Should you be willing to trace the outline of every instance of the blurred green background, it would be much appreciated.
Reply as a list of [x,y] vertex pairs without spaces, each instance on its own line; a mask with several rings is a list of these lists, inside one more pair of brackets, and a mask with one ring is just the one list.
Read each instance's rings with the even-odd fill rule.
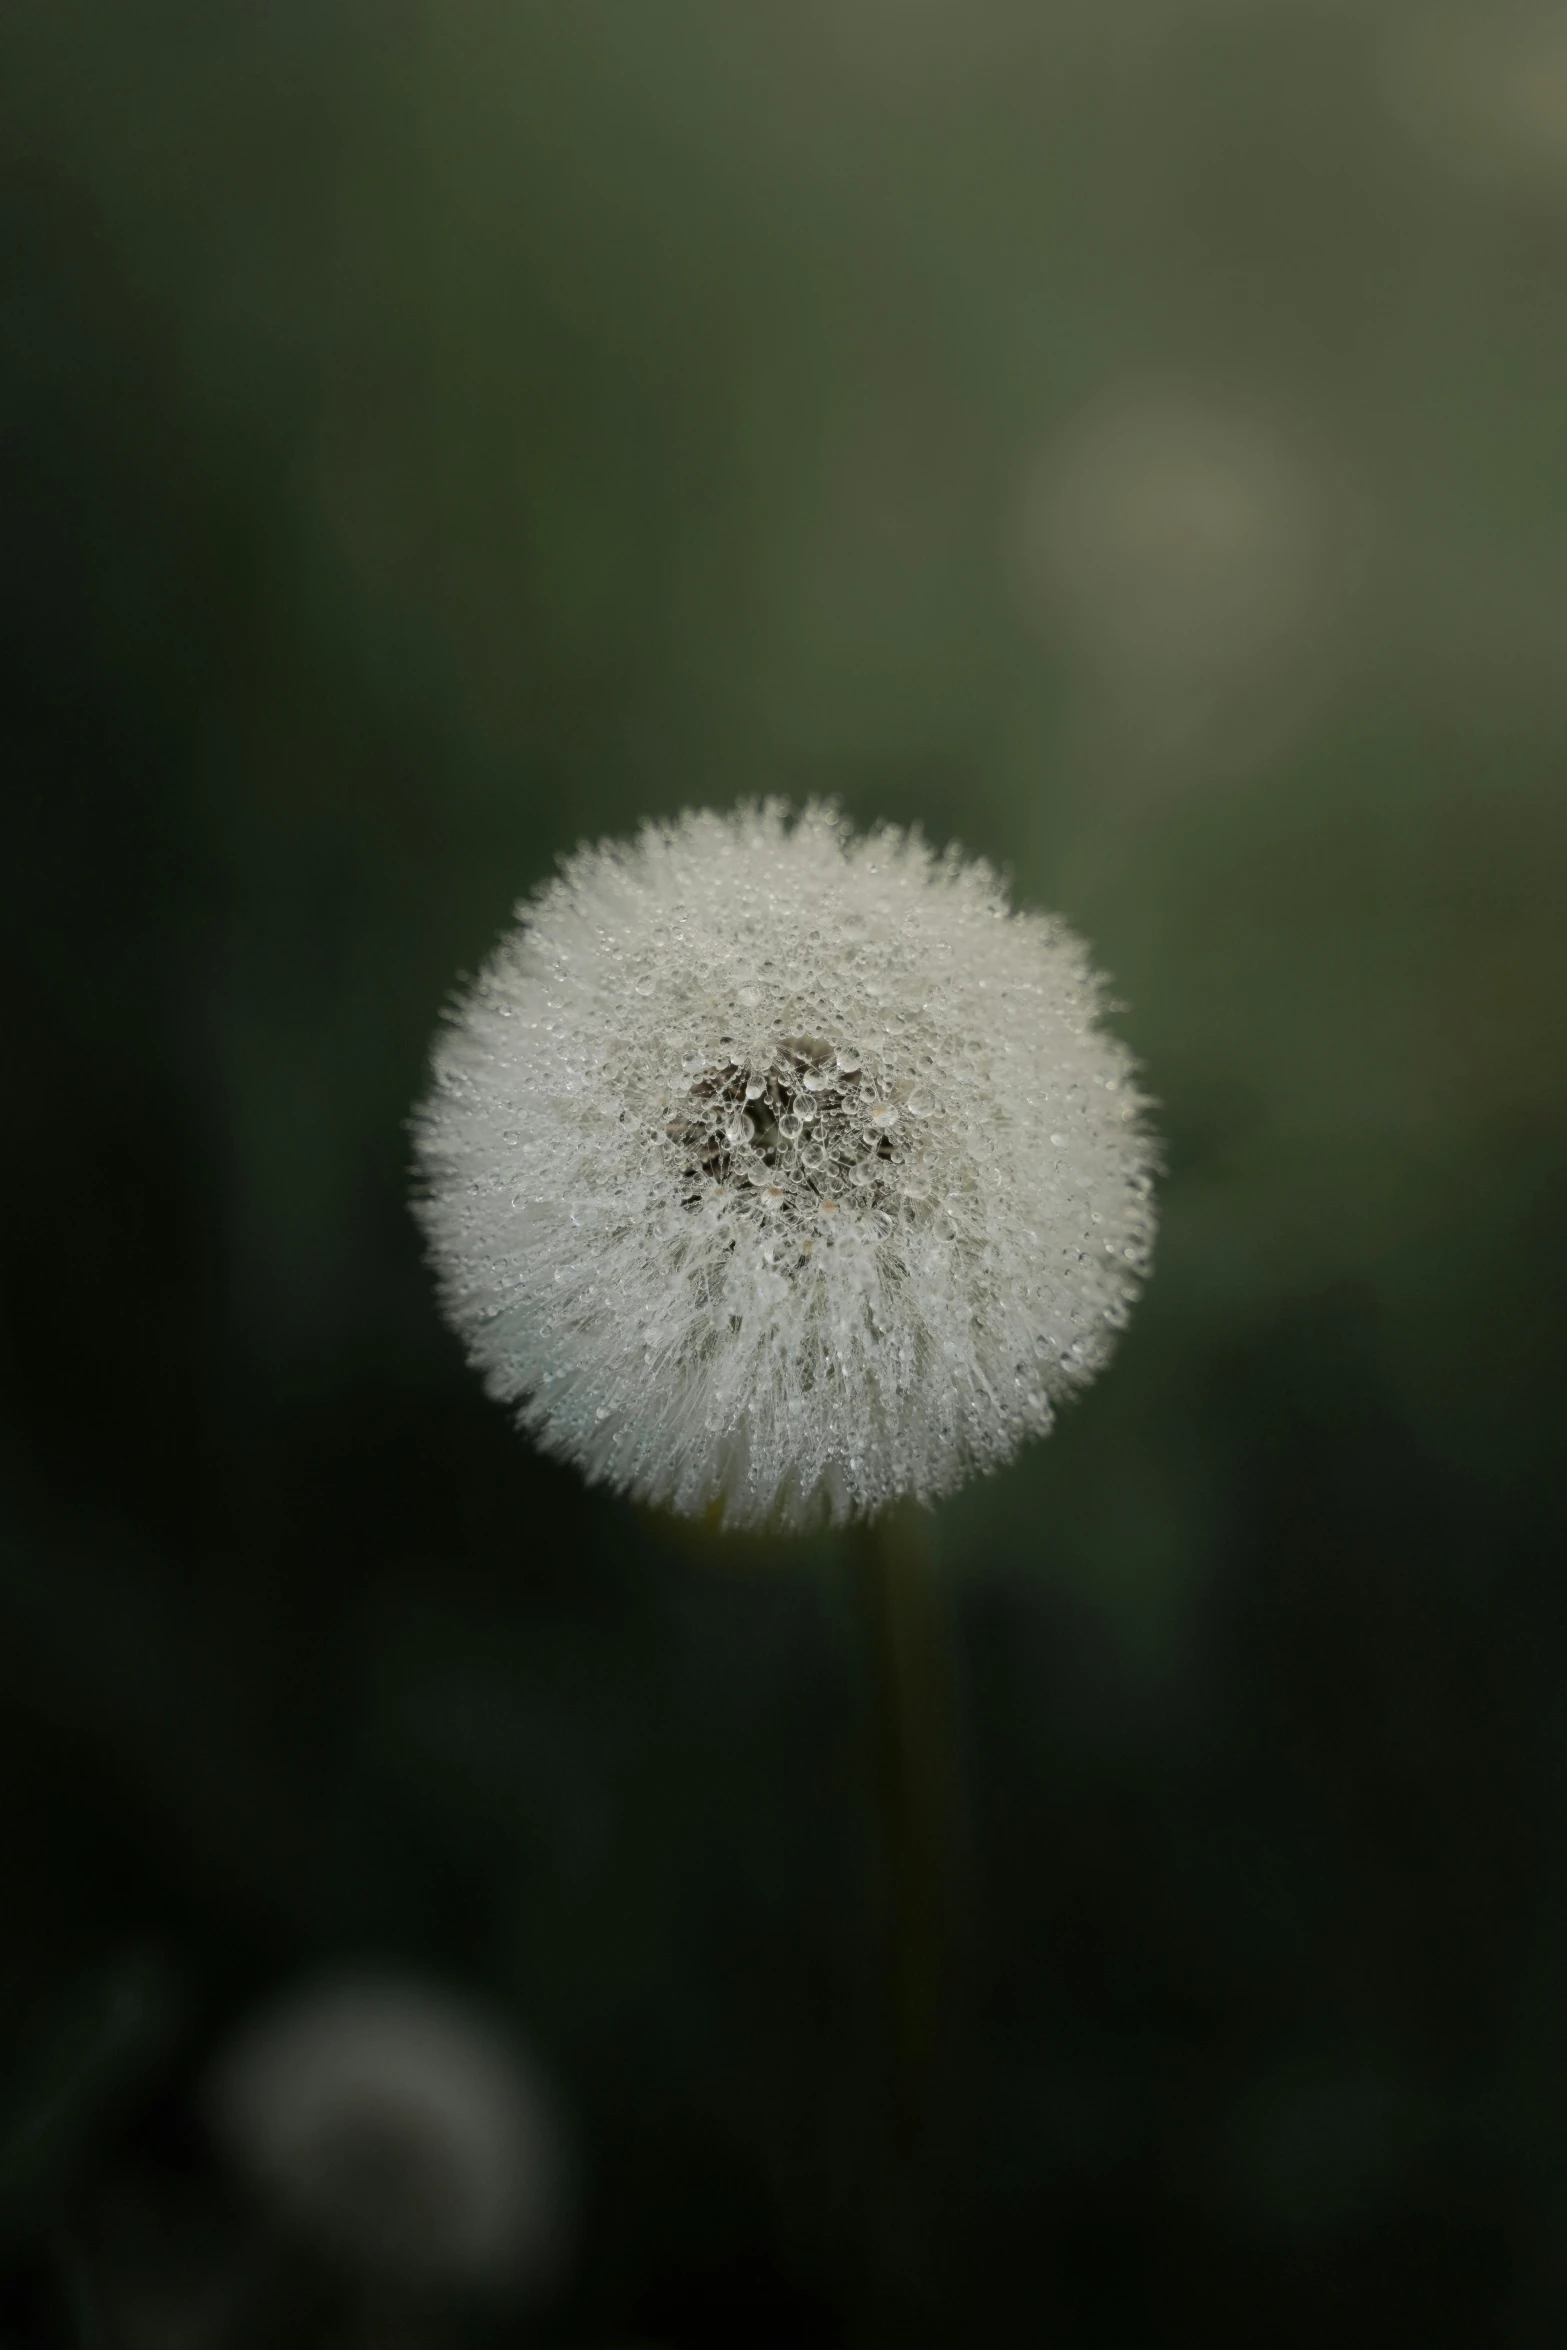
[[865,1655],[848,1546],[706,1546],[579,1488],[506,1428],[441,1328],[407,1208],[407,1117],[445,994],[565,848],[681,806],[776,790],[959,838],[1084,932],[1112,974],[1168,1140],[1158,1269],[1114,1367],[1046,1444],[932,1521],[957,1705],[962,1900],[909,2337],[956,2343],[1555,2344],[1567,2329],[1567,1583],[1563,1583],[1562,1178],[1567,1169],[1567,11],[1341,0],[53,0],[0,18],[3,1145],[0,1187],[0,2339],[66,2340],[51,2248],[68,2232],[125,2350],[196,2350],[247,2219],[198,2122],[201,2069],[252,2004],[330,1962],[398,1961],[510,2012],[558,2081],[580,2153],[578,2250],[529,2330],[562,2342],[833,2343],[862,2335],[886,2079],[887,1954]]

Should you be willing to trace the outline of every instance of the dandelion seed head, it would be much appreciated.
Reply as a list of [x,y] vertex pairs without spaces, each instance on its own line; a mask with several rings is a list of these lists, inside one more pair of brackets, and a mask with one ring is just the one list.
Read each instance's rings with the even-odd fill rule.
[[560,2232],[563,2170],[557,2130],[549,2100],[508,2035],[446,1998],[414,1984],[350,1977],[305,1991],[249,2026],[218,2062],[209,2085],[209,2105],[218,2133],[239,2165],[282,2213],[329,2252],[369,2270],[424,2286],[495,2288],[520,2284],[552,2266]]
[[1128,1050],[1100,1026],[1101,987],[1078,940],[1048,916],[1011,912],[995,872],[891,827],[856,837],[832,808],[699,812],[578,853],[530,900],[438,1040],[433,1086],[415,1121],[423,1218],[447,1311],[488,1385],[548,1451],[641,1501],[750,1528],[796,1529],[873,1513],[899,1496],[931,1499],[1009,1458],[1105,1360],[1150,1256],[1152,1149]]

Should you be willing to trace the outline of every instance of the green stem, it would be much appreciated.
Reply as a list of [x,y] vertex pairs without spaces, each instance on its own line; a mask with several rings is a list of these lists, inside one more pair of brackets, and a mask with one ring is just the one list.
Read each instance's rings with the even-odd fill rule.
[[940,2086],[943,2029],[952,1986],[954,1883],[954,1695],[930,1518],[910,1507],[891,1511],[862,1534],[860,1554],[873,1660],[892,2019],[892,2123],[877,2248],[877,2334],[905,2340],[918,2333],[915,2311],[928,2301],[936,2232],[926,2206],[931,2182],[933,2112]]

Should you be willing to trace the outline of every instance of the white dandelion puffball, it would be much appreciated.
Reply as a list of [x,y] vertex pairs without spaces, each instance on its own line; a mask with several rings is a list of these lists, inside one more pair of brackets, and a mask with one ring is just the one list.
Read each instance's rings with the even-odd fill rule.
[[528,902],[438,1041],[432,1089],[415,1122],[425,1224],[446,1309],[495,1398],[512,1405],[543,1448],[637,1499],[744,1528],[795,1530],[945,1493],[1050,1428],[1053,1404],[1103,1365],[1149,1258],[1152,1148],[1128,1050],[1099,1027],[1100,986],[1077,939],[1048,916],[1010,912],[996,873],[892,827],[856,838],[833,808],[768,805],[647,825],[635,840],[583,848]]
[[552,2268],[560,2236],[563,2165],[551,2103],[507,2033],[440,1994],[400,1981],[346,1977],[304,1992],[250,2026],[220,2060],[209,2083],[209,2106],[217,2131],[235,2160],[279,2210],[326,2249],[371,2271],[419,2285],[494,2289],[515,2286]]

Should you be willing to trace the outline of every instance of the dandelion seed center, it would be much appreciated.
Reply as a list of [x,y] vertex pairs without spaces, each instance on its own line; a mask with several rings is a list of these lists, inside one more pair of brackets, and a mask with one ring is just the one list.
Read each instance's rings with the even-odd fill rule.
[[929,1193],[911,1163],[905,1105],[876,1087],[857,1051],[818,1037],[789,1036],[766,1059],[717,1055],[674,1102],[665,1130],[677,1160],[681,1203],[693,1211],[719,1186],[742,1212],[764,1225],[768,1242],[791,1227],[830,1225],[842,1215],[908,1214]]

